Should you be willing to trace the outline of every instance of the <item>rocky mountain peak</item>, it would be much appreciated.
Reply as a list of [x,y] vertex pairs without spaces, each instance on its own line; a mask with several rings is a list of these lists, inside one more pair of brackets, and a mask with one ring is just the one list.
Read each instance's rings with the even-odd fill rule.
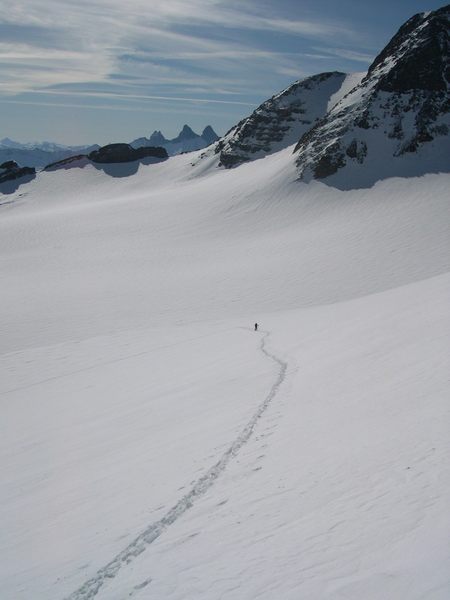
[[450,81],[449,48],[450,4],[433,12],[417,14],[407,21],[382,51],[375,59],[368,71],[367,80],[378,78],[377,87],[381,91],[396,92],[406,92],[413,89],[420,89],[433,91],[446,90]]
[[214,130],[210,125],[207,125],[204,129],[201,135],[202,138],[209,144],[213,143],[219,139],[219,137]]
[[450,113],[448,43],[450,6],[435,11],[416,15],[406,22],[370,66],[367,76],[343,98],[313,127],[302,136],[295,149],[297,166],[301,180],[326,179],[334,185],[363,187],[373,185],[377,180],[392,176],[408,176],[440,171],[449,171],[450,141]]
[[178,136],[172,141],[182,141],[192,139],[198,137],[200,137],[186,124],[185,124],[182,129]]
[[167,140],[166,139],[160,130],[155,130],[151,135],[149,139],[150,144],[156,145],[160,145],[164,144]]

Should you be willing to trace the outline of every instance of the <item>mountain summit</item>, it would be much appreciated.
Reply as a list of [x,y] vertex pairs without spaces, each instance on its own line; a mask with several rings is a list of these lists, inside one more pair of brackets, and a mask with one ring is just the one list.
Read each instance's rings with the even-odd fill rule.
[[450,10],[450,4],[433,12],[417,14],[407,21],[379,55],[377,56],[369,69],[367,80],[373,77],[378,78],[377,89],[382,91],[403,93],[415,89],[420,89],[430,91],[447,91],[450,78],[450,67],[448,59],[448,45]]
[[186,124],[185,124],[182,129],[178,136],[172,140],[171,141],[175,143],[183,142],[184,141],[194,139],[201,136],[199,136]]
[[[168,141],[164,136],[159,130],[155,130],[151,135],[149,139],[152,145],[158,146],[162,146],[164,144]],[[144,139],[146,138],[141,138]]]
[[205,140],[210,144],[213,143],[219,139],[219,137],[210,125],[207,125],[204,129],[201,135],[201,137]]
[[391,176],[415,176],[430,172],[449,171],[450,142],[449,53],[449,35],[450,5],[435,11],[416,15],[407,21],[373,62],[361,83],[331,109],[323,119],[302,136],[295,149],[298,171],[301,179],[327,179],[330,183],[342,187],[371,185],[377,180]]

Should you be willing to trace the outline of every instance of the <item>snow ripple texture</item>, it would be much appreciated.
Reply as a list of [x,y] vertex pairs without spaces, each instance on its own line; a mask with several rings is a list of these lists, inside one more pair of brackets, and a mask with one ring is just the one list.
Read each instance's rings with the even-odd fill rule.
[[279,365],[279,370],[277,378],[266,397],[245,427],[220,458],[203,476],[198,479],[190,490],[159,520],[151,524],[142,532],[124,549],[77,590],[67,597],[67,600],[88,600],[94,598],[104,584],[115,577],[121,568],[125,567],[146,550],[148,546],[161,536],[163,532],[193,506],[197,499],[202,496],[210,489],[221,474],[226,468],[230,460],[236,456],[240,450],[250,439],[258,422],[276,395],[286,376],[287,363],[268,351],[265,344],[270,332],[265,332],[261,340],[260,349],[266,356]]

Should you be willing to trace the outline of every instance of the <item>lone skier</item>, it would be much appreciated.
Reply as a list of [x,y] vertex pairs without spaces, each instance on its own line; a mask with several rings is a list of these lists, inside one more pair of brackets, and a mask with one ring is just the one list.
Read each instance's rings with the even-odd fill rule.
[[254,330],[257,331],[258,329],[258,323],[255,323],[254,326]]

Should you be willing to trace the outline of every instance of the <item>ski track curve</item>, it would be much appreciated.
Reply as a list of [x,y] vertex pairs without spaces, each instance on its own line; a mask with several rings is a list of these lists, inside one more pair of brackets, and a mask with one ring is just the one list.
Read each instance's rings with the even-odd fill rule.
[[266,330],[261,340],[260,349],[263,354],[279,365],[278,375],[269,392],[252,417],[221,457],[210,469],[195,482],[189,491],[159,520],[151,524],[142,532],[106,565],[98,570],[96,574],[75,591],[65,598],[68,600],[90,600],[95,597],[104,584],[114,578],[122,568],[126,566],[142,553],[171,525],[193,506],[197,499],[205,494],[224,471],[231,459],[235,457],[251,437],[258,422],[278,392],[280,387],[285,379],[288,364],[267,350],[265,342],[270,333]]

